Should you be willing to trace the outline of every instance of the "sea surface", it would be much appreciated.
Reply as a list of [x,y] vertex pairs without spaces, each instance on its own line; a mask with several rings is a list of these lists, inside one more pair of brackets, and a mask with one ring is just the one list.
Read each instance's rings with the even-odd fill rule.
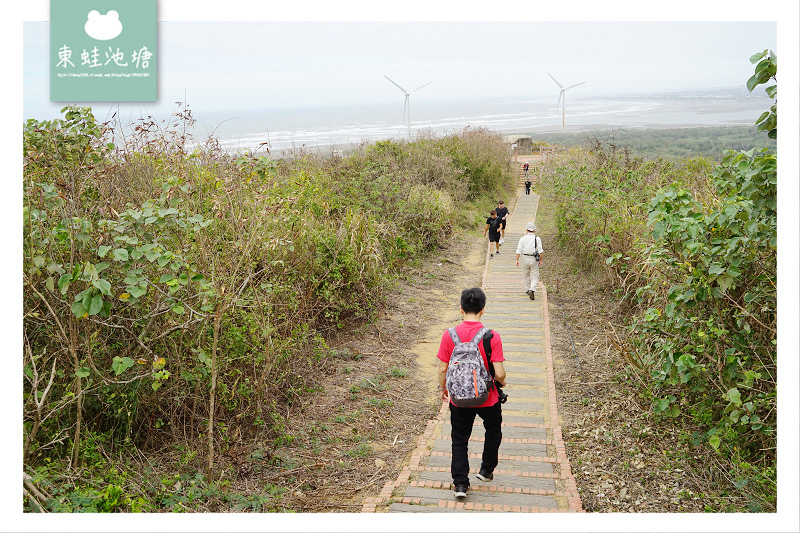
[[[408,139],[408,123],[402,120],[403,111],[401,98],[397,106],[379,105],[361,105],[296,109],[256,109],[216,111],[191,110],[197,122],[193,132],[194,142],[200,144],[210,137],[218,140],[223,149],[233,152],[269,152],[274,158],[300,151],[326,153],[384,139]],[[769,98],[749,95],[738,90],[730,89],[717,91],[676,93],[656,95],[568,99],[564,118],[565,132],[598,131],[613,129],[698,127],[753,125],[758,117],[774,102]],[[485,128],[505,134],[522,134],[533,135],[562,131],[562,110],[556,107],[556,99],[524,99],[488,100],[412,103],[411,118],[411,137],[429,134],[440,135],[458,132],[467,127]]]

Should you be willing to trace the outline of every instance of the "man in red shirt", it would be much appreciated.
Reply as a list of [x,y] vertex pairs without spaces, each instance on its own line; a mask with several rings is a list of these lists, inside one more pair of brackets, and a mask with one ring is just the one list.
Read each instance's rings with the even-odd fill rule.
[[[493,472],[498,463],[498,452],[502,437],[501,426],[502,422],[501,405],[496,386],[489,393],[488,400],[480,406],[468,408],[456,406],[450,401],[452,453],[451,471],[454,487],[454,493],[457,498],[465,498],[470,485],[469,479],[468,444],[476,414],[482,418],[485,431],[485,438],[481,466],[477,478],[482,481],[492,481]],[[463,290],[461,297],[461,312],[464,318],[463,322],[454,329],[462,342],[470,342],[483,326],[480,319],[484,312],[486,295],[479,287]],[[446,386],[446,373],[455,344],[446,329],[443,334],[437,356],[440,361],[438,371],[440,395],[442,401],[449,400],[449,396]],[[500,336],[495,331],[491,340],[491,363],[494,369],[496,383],[502,387],[506,382],[506,373],[503,365],[504,357]],[[489,368],[482,341],[478,346],[487,369]]]

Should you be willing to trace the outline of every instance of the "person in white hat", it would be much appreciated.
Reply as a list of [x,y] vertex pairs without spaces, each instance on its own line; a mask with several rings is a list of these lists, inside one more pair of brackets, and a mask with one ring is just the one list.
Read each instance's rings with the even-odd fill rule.
[[534,222],[529,222],[526,226],[526,234],[519,241],[516,252],[516,266],[520,267],[520,260],[522,259],[523,274],[526,288],[526,292],[531,300],[535,300],[535,290],[539,277],[539,270],[541,263],[541,259],[543,252],[541,238],[536,235],[536,226]]

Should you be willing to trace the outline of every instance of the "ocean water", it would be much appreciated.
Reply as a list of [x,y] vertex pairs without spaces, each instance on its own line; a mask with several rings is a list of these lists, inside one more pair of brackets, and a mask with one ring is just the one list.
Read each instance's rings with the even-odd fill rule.
[[[408,127],[402,116],[402,99],[399,106],[362,105],[297,109],[255,109],[214,112],[192,111],[197,123],[193,133],[195,142],[200,143],[209,137],[217,139],[223,148],[230,151],[267,152],[277,157],[299,150],[323,153],[385,139],[408,139]],[[565,124],[567,132],[594,131],[613,129],[656,128],[751,125],[773,102],[767,98],[740,94],[734,90],[715,92],[619,97],[568,99],[566,109]],[[411,138],[425,133],[446,134],[460,131],[467,127],[482,127],[505,134],[537,134],[562,131],[562,114],[554,99],[542,100],[509,99],[496,101],[412,102],[411,119]]]

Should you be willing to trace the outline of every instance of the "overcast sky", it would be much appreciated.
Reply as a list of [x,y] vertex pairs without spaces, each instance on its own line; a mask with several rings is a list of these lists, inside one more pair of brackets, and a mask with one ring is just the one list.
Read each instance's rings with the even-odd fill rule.
[[[776,21],[620,21],[451,21],[447,22],[375,20],[354,22],[187,21],[166,17],[164,7],[172,2],[161,0],[158,52],[159,104],[150,108],[173,110],[175,101],[187,99],[195,111],[255,108],[331,106],[402,101],[402,93],[383,76],[388,76],[409,91],[432,81],[414,97],[417,102],[475,98],[489,99],[558,97],[558,86],[546,73],[550,72],[564,86],[587,82],[569,95],[576,97],[742,86],[753,71],[749,56],[764,49],[778,50]],[[49,31],[47,22],[26,23],[24,35],[24,105],[27,116],[64,106],[49,103],[47,46]]]

